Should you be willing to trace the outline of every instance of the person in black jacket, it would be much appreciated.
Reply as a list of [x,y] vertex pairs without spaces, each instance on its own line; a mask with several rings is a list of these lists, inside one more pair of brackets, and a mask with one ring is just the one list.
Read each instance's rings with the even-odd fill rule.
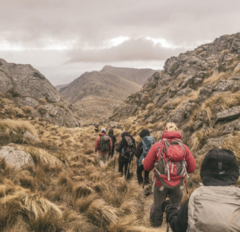
[[[129,178],[129,171],[130,163],[133,157],[134,153],[136,149],[135,141],[133,137],[128,133],[130,132],[123,132],[121,136],[122,138],[122,139],[116,148],[116,151],[119,152],[119,172],[123,174],[123,169],[125,166],[125,177],[128,178]],[[130,138],[132,141],[132,145],[130,148],[127,140]]]
[[[200,175],[204,186],[230,186],[236,184],[239,176],[239,166],[236,159],[234,153],[229,150],[225,149],[213,149],[208,152],[203,161],[201,166]],[[162,210],[166,212],[166,220],[170,225],[173,232],[186,232],[188,225],[188,214],[189,198],[179,209],[173,206],[170,200],[166,200],[162,205]],[[222,156],[224,158],[219,158]],[[236,231],[240,231],[240,229]]]
[[114,132],[112,128],[109,130],[108,136],[111,138],[112,142],[112,149],[109,153],[109,157],[111,157],[112,158],[114,154],[115,145],[116,141],[116,135],[115,137]]
[[[142,184],[143,180],[143,178],[142,174],[143,170],[144,170],[143,165],[137,165],[137,173],[138,183],[141,184]],[[143,152],[143,146],[142,139],[138,144],[135,154],[135,156],[139,159],[141,155]],[[140,137],[142,138],[146,136],[150,136],[150,133],[148,129],[143,129],[140,133]],[[145,171],[145,184],[148,184],[149,182],[149,171]]]

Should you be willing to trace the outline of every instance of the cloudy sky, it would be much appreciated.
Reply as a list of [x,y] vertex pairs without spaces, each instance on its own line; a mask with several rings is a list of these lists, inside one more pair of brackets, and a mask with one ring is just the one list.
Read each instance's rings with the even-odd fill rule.
[[105,64],[121,67],[128,67],[161,69],[166,59],[174,55],[193,49],[201,44],[210,42],[222,35],[240,32],[240,0],[136,0],[0,0],[0,57],[9,62],[31,64],[41,72],[55,85],[69,83],[86,71],[100,70]]

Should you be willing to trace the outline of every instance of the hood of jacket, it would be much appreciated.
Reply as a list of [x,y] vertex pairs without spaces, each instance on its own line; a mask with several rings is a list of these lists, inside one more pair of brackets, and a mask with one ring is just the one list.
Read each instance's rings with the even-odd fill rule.
[[169,140],[176,139],[182,139],[182,136],[180,132],[176,131],[172,131],[168,132],[165,132],[163,133],[161,138],[164,139],[164,138],[167,139],[171,139]]

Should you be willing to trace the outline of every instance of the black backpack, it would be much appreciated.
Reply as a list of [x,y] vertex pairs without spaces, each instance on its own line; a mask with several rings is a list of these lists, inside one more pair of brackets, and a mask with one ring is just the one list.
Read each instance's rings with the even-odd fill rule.
[[128,159],[126,160],[131,160],[133,158],[135,147],[135,142],[131,136],[125,136],[123,139],[123,143],[124,149],[123,147],[122,154],[123,158]]

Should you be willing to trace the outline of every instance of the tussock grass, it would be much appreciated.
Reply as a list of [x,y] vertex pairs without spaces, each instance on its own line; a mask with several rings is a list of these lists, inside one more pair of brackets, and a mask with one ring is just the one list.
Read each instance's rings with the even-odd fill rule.
[[28,152],[32,157],[36,165],[41,164],[47,164],[54,167],[59,167],[63,168],[64,166],[64,165],[59,159],[54,156],[50,154],[49,153],[49,152],[44,149],[38,148],[31,146],[26,147],[27,146],[23,147],[19,147],[26,152]]
[[118,217],[118,210],[115,208],[111,206],[107,205],[105,201],[101,199],[96,199],[91,203],[86,212],[86,216],[97,226],[104,228],[106,230],[108,226],[112,223],[117,221]]
[[93,189],[90,187],[86,185],[88,184],[84,183],[82,185],[82,183],[78,185],[73,188],[73,193],[74,199],[75,199],[88,196],[89,195],[92,193],[93,193]]
[[30,132],[33,136],[37,137],[37,132],[32,124],[31,124],[27,121],[17,120],[13,120],[7,119],[5,120],[1,120],[0,123],[0,143],[3,144],[12,143],[10,142],[17,143],[22,143],[24,140],[23,136],[26,131]]
[[227,138],[223,143],[221,147],[221,148],[226,149],[228,149],[232,151],[235,155],[237,159],[239,166],[240,164],[240,132],[238,132],[234,135],[229,135],[231,136]]

